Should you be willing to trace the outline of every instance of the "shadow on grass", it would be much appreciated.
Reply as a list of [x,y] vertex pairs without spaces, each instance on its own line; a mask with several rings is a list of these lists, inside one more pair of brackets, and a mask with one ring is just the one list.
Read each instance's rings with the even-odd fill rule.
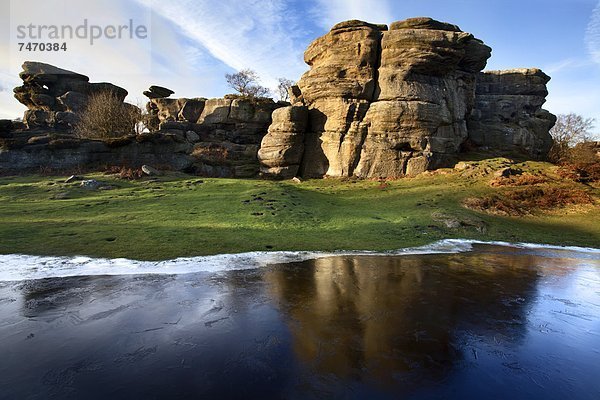
[[13,222],[3,223],[0,229],[0,254],[50,255],[63,256],[83,255],[97,257],[117,258],[121,257],[142,260],[161,260],[183,257],[255,251],[309,250],[314,251],[353,250],[390,250],[423,245],[441,239],[460,238],[489,241],[527,242],[533,243],[598,247],[598,233],[592,229],[570,226],[566,223],[535,222],[509,218],[485,216],[489,231],[484,234],[470,228],[451,229],[433,221],[429,224],[413,225],[409,222],[397,223],[381,220],[354,222],[345,227],[337,229],[325,228],[319,225],[286,227],[260,227],[242,226],[229,228],[165,226],[159,218],[153,223],[95,223]]

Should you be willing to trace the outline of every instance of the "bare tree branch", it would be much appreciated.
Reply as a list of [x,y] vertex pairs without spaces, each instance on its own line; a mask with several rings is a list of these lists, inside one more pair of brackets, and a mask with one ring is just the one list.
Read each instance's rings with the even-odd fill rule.
[[259,77],[257,73],[250,69],[245,69],[233,74],[226,74],[225,77],[228,85],[242,95],[250,98],[270,96],[270,90],[267,88],[259,85]]

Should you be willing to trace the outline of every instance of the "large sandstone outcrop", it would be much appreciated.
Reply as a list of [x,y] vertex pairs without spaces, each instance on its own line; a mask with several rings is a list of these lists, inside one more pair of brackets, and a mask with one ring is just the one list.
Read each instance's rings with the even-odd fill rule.
[[477,78],[476,93],[476,106],[468,122],[469,136],[472,143],[476,145],[510,153],[520,152],[535,159],[542,159],[546,156],[552,145],[552,139],[548,133],[556,121],[556,117],[541,108],[548,93],[546,85],[551,78],[538,69],[515,69],[503,71],[490,71],[479,74]]
[[77,115],[86,108],[89,97],[97,93],[110,91],[123,102],[128,93],[125,89],[109,83],[90,83],[87,76],[43,63],[26,61],[22,66],[23,70],[19,75],[24,84],[14,89],[14,95],[16,99],[27,107],[23,120],[29,129],[41,128],[68,131],[78,119]]
[[[307,177],[334,176],[355,176],[367,178],[384,178],[415,175],[429,169],[452,165],[469,134],[469,126],[474,130],[474,144],[497,148],[509,142],[523,152],[539,156],[547,152],[548,131],[553,123],[552,116],[540,108],[547,93],[544,80],[530,77],[525,73],[522,80],[528,87],[520,91],[506,78],[503,85],[484,87],[485,81],[480,73],[491,54],[491,49],[469,33],[463,32],[456,26],[426,18],[414,18],[384,26],[353,20],[335,25],[330,32],[314,41],[305,52],[305,61],[310,67],[290,93],[294,105],[305,105],[308,109],[305,132],[294,132],[294,143],[288,143],[291,137],[278,134],[275,126],[263,142],[266,150],[259,152],[264,174],[282,178],[290,175],[300,157],[299,174]],[[519,111],[509,123],[496,121],[495,110],[486,111],[483,93],[487,90],[497,102],[512,96]],[[488,126],[509,137],[509,141],[501,141],[498,134],[489,134],[481,140],[476,140]],[[304,125],[288,114],[287,124]],[[302,147],[296,141],[304,135],[303,154],[297,154]],[[294,158],[287,155],[293,147]],[[522,130],[514,134],[516,125]],[[298,114],[295,118],[304,118],[304,114]],[[277,136],[282,140],[278,147]]]

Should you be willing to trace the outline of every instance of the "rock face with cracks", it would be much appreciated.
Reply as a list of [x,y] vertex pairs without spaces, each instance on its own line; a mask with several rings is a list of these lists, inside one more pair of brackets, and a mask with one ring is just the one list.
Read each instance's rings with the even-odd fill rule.
[[[389,27],[353,20],[335,25],[330,32],[314,41],[305,52],[304,58],[310,69],[290,91],[293,104],[307,107],[308,113],[282,113],[274,123],[307,127],[304,132],[295,131],[293,136],[282,135],[277,127],[270,129],[259,154],[264,174],[285,179],[297,168],[297,173],[305,177],[338,176],[356,176],[366,178],[390,178],[415,175],[427,170],[452,165],[463,144],[471,135],[469,129],[473,130],[473,144],[498,150],[509,142],[515,146],[509,150],[518,150],[536,158],[547,152],[548,132],[553,123],[552,115],[540,109],[547,93],[544,79],[528,72],[517,74],[516,81],[531,82],[526,90],[514,90],[516,82],[504,77],[504,84],[484,86],[489,74],[480,74],[491,54],[491,49],[471,34],[461,31],[457,26],[425,18],[414,18],[393,23]],[[490,102],[499,103],[513,96],[513,106],[521,111],[513,116],[511,121],[497,120],[495,109],[485,109],[484,91],[495,97]],[[484,134],[489,127],[493,133]]]
[[552,140],[548,132],[555,125],[556,117],[542,108],[543,104],[548,93],[546,85],[551,78],[540,70],[535,69],[518,69],[502,71],[491,71],[480,73],[477,77],[475,108],[468,121],[469,138],[473,144],[511,153],[519,152],[536,159],[543,159],[549,151],[552,145]]
[[261,141],[271,123],[271,114],[284,104],[276,103],[269,99],[248,98],[232,95],[224,98],[207,99],[203,98],[166,98],[152,97],[147,104],[147,110],[153,118],[152,125],[158,133],[175,135],[185,139],[192,144],[193,170],[204,176],[223,177],[252,177],[258,174],[260,166],[257,156]]

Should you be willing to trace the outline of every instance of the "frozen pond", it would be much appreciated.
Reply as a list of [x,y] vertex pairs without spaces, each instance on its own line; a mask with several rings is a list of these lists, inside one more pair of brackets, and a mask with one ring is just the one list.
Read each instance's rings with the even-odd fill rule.
[[[456,252],[442,249],[394,255],[345,254],[310,259],[305,255],[289,262],[263,265],[251,258],[251,268],[227,267],[228,260],[202,268],[177,269],[171,274],[137,269],[143,274],[112,275],[96,263],[96,273],[85,277],[63,271],[75,268],[63,259],[63,268],[53,269],[54,259],[0,258],[0,346],[0,399],[251,398],[310,398],[389,399],[395,398],[600,399],[600,251],[473,244]],[[17,260],[23,264],[20,270],[9,263]],[[90,260],[78,260],[89,267]]]

